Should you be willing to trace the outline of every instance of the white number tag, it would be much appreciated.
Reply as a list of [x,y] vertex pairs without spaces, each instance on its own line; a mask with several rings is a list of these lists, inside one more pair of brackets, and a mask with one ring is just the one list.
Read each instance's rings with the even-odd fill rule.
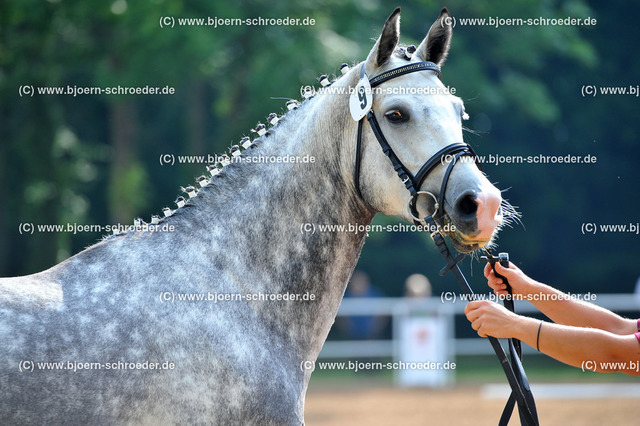
[[353,119],[357,121],[361,120],[369,111],[372,107],[372,102],[373,100],[371,86],[366,73],[358,82],[353,93],[351,94],[349,102],[350,111]]

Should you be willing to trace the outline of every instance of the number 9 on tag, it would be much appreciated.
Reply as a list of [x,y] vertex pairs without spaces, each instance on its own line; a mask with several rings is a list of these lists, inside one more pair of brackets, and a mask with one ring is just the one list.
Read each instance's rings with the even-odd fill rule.
[[369,111],[371,109],[373,100],[371,87],[366,73],[358,82],[350,97],[349,105],[352,118],[356,121],[358,121],[364,117]]

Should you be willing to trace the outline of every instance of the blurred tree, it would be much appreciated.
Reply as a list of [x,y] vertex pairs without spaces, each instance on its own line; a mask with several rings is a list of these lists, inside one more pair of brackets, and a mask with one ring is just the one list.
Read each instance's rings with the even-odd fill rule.
[[[0,2],[0,200],[0,276],[30,273],[43,269],[95,242],[99,234],[18,234],[18,223],[130,223],[136,215],[147,218],[174,199],[179,187],[203,172],[204,165],[161,166],[157,160],[162,153],[198,155],[220,153],[271,112],[284,112],[284,99],[299,98],[299,87],[315,83],[318,74],[337,74],[340,62],[355,63],[365,57],[392,7],[381,2],[333,0],[300,2],[172,0],[127,1],[115,0],[104,3],[27,0]],[[582,84],[637,84],[638,59],[631,53],[640,38],[632,19],[621,19],[639,8],[616,0],[612,6],[580,0],[563,1],[477,2],[454,0],[446,4],[455,17],[598,18],[597,26],[518,26],[498,28],[456,25],[451,55],[444,69],[444,82],[465,100],[470,117],[466,139],[482,154],[527,155],[597,155],[598,165],[485,165],[486,172],[501,188],[510,187],[505,197],[521,208],[525,227],[502,231],[500,245],[545,280],[562,281],[567,289],[632,290],[626,283],[638,274],[634,261],[638,254],[637,235],[584,236],[579,231],[582,221],[623,223],[631,221],[640,201],[635,196],[637,146],[636,97],[583,98],[580,94]],[[371,234],[360,262],[387,294],[401,295],[404,278],[415,271],[433,277],[441,262],[427,235],[405,234]],[[24,84],[36,86],[121,87],[175,87],[175,95],[137,96],[18,96],[18,88]],[[159,27],[160,17],[270,18],[314,18],[313,26]],[[433,1],[401,0],[403,43],[419,44],[443,4]],[[453,281],[432,279],[436,295]],[[615,288],[605,286],[612,270],[621,281]],[[395,219],[378,216],[375,223],[392,223]]]

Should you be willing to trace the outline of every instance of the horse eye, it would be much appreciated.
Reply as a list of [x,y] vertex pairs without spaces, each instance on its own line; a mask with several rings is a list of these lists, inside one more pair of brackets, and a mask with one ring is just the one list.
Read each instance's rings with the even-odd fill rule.
[[397,123],[408,120],[407,119],[405,115],[404,116],[400,110],[393,110],[386,113],[385,116],[388,120],[394,123]]

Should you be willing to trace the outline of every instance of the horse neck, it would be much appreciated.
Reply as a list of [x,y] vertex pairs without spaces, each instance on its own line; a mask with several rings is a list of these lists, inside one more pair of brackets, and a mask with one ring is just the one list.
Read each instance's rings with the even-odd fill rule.
[[[261,138],[247,154],[267,158],[289,156],[315,159],[315,163],[241,163],[228,165],[193,201],[194,207],[185,208],[176,224],[185,223],[191,244],[212,245],[210,264],[217,270],[211,272],[222,277],[242,294],[251,293],[313,295],[315,300],[291,302],[258,302],[251,307],[265,320],[274,326],[297,346],[300,354],[315,359],[333,322],[348,280],[354,269],[364,242],[363,233],[326,231],[319,228],[324,225],[369,225],[374,214],[355,194],[351,175],[353,166],[351,150],[355,142],[349,124],[350,117],[346,107],[348,100],[339,95],[318,95],[284,117],[268,136]],[[339,117],[334,111],[345,111]]]

